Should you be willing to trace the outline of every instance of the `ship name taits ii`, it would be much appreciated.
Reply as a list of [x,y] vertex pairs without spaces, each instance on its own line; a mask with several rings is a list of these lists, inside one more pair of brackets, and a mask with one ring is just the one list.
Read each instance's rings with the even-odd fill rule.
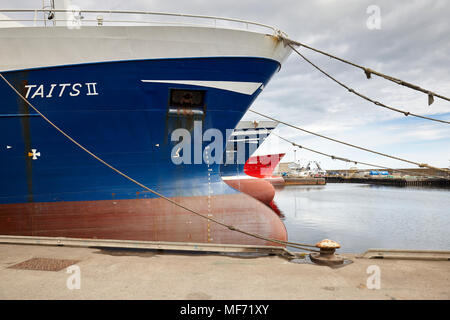
[[29,99],[40,98],[51,98],[58,97],[60,98],[64,96],[74,97],[82,95],[91,96],[98,95],[97,86],[97,82],[91,82],[87,83],[66,83],[43,85],[45,84],[28,84],[24,86],[25,90],[25,98]]

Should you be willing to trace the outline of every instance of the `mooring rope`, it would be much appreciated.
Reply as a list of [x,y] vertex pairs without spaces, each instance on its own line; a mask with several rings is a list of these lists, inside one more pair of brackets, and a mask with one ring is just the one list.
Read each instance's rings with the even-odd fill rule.
[[227,228],[232,231],[235,231],[261,240],[284,245],[307,251],[316,252],[320,251],[306,248],[304,247],[316,248],[316,245],[293,242],[291,242],[275,239],[267,238],[258,234],[249,232],[238,228],[202,214],[179,203],[157,192],[125,174],[102,159],[86,148],[61,129],[44,115],[17,90],[0,72],[0,76],[11,89],[29,106],[37,113],[48,123],[73,143],[88,154],[101,163],[135,184],[161,198],[189,212]]
[[422,168],[426,167],[432,169],[448,173],[450,173],[450,170],[436,167],[428,165],[429,164],[420,163],[412,161],[398,157],[387,154],[362,147],[352,144],[336,139],[316,133],[299,127],[278,119],[269,116],[253,110],[249,108],[249,111],[271,120],[277,122],[281,123],[292,128],[326,139],[331,141],[346,145],[357,149],[376,154],[393,159],[397,160],[416,165]]
[[337,156],[329,154],[313,149],[298,144],[277,134],[273,132],[270,133],[298,148],[307,150],[311,152],[319,154],[332,159],[350,163],[354,163],[355,165],[360,164],[375,167],[393,171],[394,172],[399,172],[406,173],[410,174],[413,173],[417,175],[425,176],[434,178],[447,180],[447,178],[440,176],[429,175],[425,173],[413,172],[412,172],[405,170],[399,169],[395,169],[375,164],[368,163],[360,161],[353,160]]
[[395,108],[374,100],[349,87],[332,76],[316,65],[303,55],[295,48],[290,44],[288,45],[301,57],[311,65],[323,74],[350,92],[378,106],[389,109],[389,110],[404,114],[406,116],[412,116],[424,119],[442,123],[446,124],[450,124],[450,122],[448,121],[438,119],[424,116],[413,113]]
[[285,38],[283,38],[292,48],[291,44],[304,47],[308,49],[321,54],[342,62],[352,66],[363,70],[368,80],[371,78],[371,74],[374,74],[387,80],[391,81],[395,83],[412,89],[418,91],[420,91],[428,95],[428,102],[430,106],[434,101],[433,97],[437,97],[445,100],[450,101],[450,98],[440,94],[435,93],[430,90],[422,88],[419,86],[391,76],[382,73],[371,69],[357,64],[323,51],[312,47],[307,45],[300,42]]

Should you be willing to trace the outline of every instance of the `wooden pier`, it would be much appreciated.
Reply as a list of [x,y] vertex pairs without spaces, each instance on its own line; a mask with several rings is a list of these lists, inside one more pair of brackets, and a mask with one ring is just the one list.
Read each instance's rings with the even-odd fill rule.
[[285,185],[325,185],[326,183],[326,179],[324,178],[304,177],[284,177]]

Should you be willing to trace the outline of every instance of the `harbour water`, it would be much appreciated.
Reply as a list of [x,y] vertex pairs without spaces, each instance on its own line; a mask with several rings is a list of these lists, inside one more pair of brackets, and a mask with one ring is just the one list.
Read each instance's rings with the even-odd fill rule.
[[361,253],[370,248],[409,249],[450,250],[450,191],[445,189],[415,188],[405,188],[369,185],[365,184],[348,184],[330,183],[323,186],[286,186],[276,191],[275,202],[285,216],[284,221],[288,232],[289,240],[305,243],[315,243],[326,238],[332,239],[340,243],[342,247],[341,251],[347,253]]

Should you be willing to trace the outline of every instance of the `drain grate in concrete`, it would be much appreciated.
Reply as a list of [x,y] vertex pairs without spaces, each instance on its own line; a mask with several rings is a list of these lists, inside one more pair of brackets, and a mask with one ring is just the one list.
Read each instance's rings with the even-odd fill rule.
[[9,268],[14,269],[30,270],[47,271],[59,271],[66,268],[71,265],[78,263],[80,260],[55,259],[44,258],[33,258],[17,264],[9,267]]

